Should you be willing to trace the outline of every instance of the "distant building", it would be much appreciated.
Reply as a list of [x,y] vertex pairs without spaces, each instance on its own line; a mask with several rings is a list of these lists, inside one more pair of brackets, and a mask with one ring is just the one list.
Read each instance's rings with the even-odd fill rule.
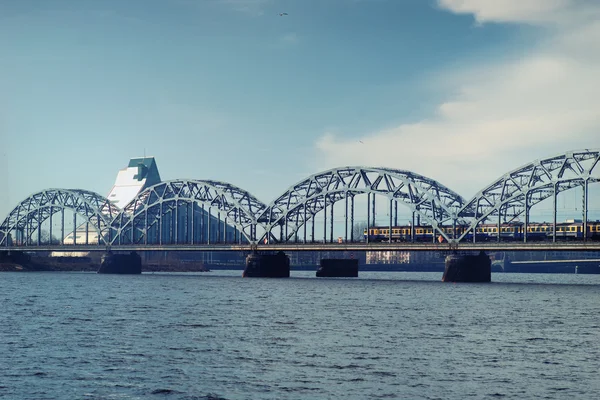
[[410,251],[366,251],[366,264],[405,264],[424,263],[436,261],[441,257],[434,252]]
[[[161,183],[160,174],[154,157],[131,158],[128,165],[118,172],[114,184],[106,198],[119,209],[124,208],[143,191],[150,187]],[[209,217],[211,229],[204,225],[201,233],[201,227],[196,227],[196,235],[202,235],[205,241],[209,236],[212,243],[220,240],[226,233],[226,241],[234,241],[234,228],[228,223],[226,232],[222,232],[223,222],[218,220],[214,214]],[[75,236],[72,231],[65,235],[63,241],[64,245],[81,244],[98,244],[99,236],[95,229],[83,222],[75,231]],[[179,228],[181,237],[185,237],[184,229],[188,229],[186,221],[188,215],[183,211],[179,216]],[[208,217],[208,212],[204,210],[195,203],[192,210],[197,219]],[[87,256],[88,252],[52,252],[50,256]],[[164,231],[173,230],[174,219],[167,217],[163,223]],[[150,240],[156,240],[156,232],[152,233],[148,232]],[[221,255],[213,255],[217,259],[222,259]]]
[[140,193],[148,187],[155,185],[161,182],[160,175],[154,157],[147,157],[143,158],[136,158],[130,159],[128,166],[118,172],[117,177],[113,186],[107,197],[113,204],[122,209]]
[[[115,182],[107,197],[111,203],[122,209],[140,193],[148,187],[152,186],[161,182],[160,175],[154,157],[130,158],[128,166],[120,170],[117,175]],[[77,244],[98,244],[98,233],[93,229],[87,229],[87,234],[85,222],[76,229],[74,242],[72,231],[64,237],[64,245]],[[75,253],[55,252],[63,256],[78,256],[88,254],[79,252]]]

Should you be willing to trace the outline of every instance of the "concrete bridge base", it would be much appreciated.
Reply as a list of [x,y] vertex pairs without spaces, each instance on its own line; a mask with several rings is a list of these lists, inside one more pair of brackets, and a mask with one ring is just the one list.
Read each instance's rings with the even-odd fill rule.
[[141,274],[142,268],[141,257],[136,252],[132,252],[129,254],[114,254],[111,252],[107,252],[102,258],[101,265],[97,273],[106,274]]
[[322,259],[320,262],[320,266],[316,273],[316,277],[358,277],[358,259]]
[[483,251],[476,255],[456,255],[456,254],[447,256],[445,262],[445,271],[442,280],[444,282],[491,282],[491,259]]
[[277,278],[290,276],[290,264],[289,257],[280,251],[275,254],[261,254],[254,252],[248,255],[246,259],[246,266],[242,276],[245,277],[270,277]]

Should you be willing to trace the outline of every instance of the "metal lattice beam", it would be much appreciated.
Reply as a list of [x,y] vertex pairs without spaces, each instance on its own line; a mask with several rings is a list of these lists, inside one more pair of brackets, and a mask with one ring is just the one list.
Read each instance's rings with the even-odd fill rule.
[[504,223],[512,222],[524,214],[528,215],[530,208],[536,204],[561,192],[578,187],[585,186],[590,183],[600,182],[600,150],[582,150],[575,151],[536,161],[518,168],[506,174],[476,194],[464,207],[460,212],[459,216],[472,218],[469,230],[465,231],[460,239],[475,228],[478,224],[492,219]]
[[103,243],[107,242],[110,235],[110,223],[121,211],[106,198],[94,192],[78,189],[48,189],[29,196],[14,208],[0,226],[1,235],[0,246],[6,246],[8,235],[15,230],[23,230],[27,227],[30,232],[36,231],[41,224],[53,214],[62,210],[70,210],[85,219],[94,229]]
[[114,219],[112,225],[117,233],[112,243],[117,244],[137,243],[148,242],[148,231],[157,226],[167,213],[173,213],[183,206],[194,209],[193,204],[202,205],[213,207],[219,212],[223,212],[226,219],[250,242],[254,241],[256,221],[255,215],[262,212],[266,206],[248,192],[230,184],[222,182],[207,180],[173,180],[160,183],[146,189],[124,207],[122,213]]
[[[265,234],[260,239],[269,241],[278,240],[272,232],[276,227],[285,231],[279,238],[286,241],[294,236],[298,229],[325,208],[341,200],[363,194],[376,194],[404,204],[430,224],[437,230],[439,226],[447,222],[456,220],[458,211],[464,206],[465,200],[459,195],[436,181],[409,171],[398,170],[386,168],[354,167],[342,167],[315,174],[292,186],[274,201],[257,217],[257,221],[264,226]],[[445,238],[449,239],[444,232],[439,231]]]

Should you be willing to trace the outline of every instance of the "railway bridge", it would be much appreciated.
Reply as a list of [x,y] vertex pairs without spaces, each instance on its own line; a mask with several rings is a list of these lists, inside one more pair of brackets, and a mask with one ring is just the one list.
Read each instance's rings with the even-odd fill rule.
[[[530,212],[532,207],[545,200],[552,203],[552,221],[547,224],[545,248],[558,250],[570,248],[596,249],[597,245],[588,241],[600,236],[600,227],[589,221],[590,184],[600,182],[600,148],[568,152],[531,162],[501,176],[468,200],[435,180],[407,170],[371,167],[340,167],[314,174],[293,185],[270,203],[264,203],[247,191],[228,183],[211,180],[160,180],[158,173],[125,204],[84,189],[44,189],[19,202],[0,225],[0,251],[48,249],[167,249],[223,251],[233,249],[294,249],[299,251],[320,248],[352,248],[429,250],[434,247],[482,249],[496,247],[530,249],[532,234]],[[420,244],[415,229],[400,243],[392,243],[392,234],[388,235],[388,244],[378,246],[357,231],[356,210],[366,211],[366,229],[375,226],[378,210],[385,209],[386,223],[390,233],[398,226],[398,204],[409,214],[408,227],[427,226],[432,242]],[[577,237],[582,243],[561,243],[557,213],[558,194],[580,187],[582,204]],[[501,244],[501,225],[517,221],[522,225],[521,243]],[[139,163],[138,181],[148,171],[146,158]],[[474,233],[483,225],[494,226],[484,238]],[[333,234],[336,220],[338,235]]]

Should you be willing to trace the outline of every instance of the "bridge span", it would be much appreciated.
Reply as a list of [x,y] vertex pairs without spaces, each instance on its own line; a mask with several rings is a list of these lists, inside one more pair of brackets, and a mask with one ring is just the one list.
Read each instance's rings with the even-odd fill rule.
[[30,251],[51,252],[56,251],[68,253],[74,252],[113,251],[119,252],[144,251],[158,251],[235,252],[278,252],[367,252],[414,251],[447,253],[458,252],[490,252],[549,251],[558,252],[562,251],[577,252],[600,252],[600,242],[531,242],[525,243],[485,242],[433,243],[371,243],[358,242],[354,243],[280,243],[256,245],[252,244],[198,244],[194,245],[184,244],[157,244],[139,245],[133,244],[106,246],[90,245],[69,245],[59,246],[49,245],[14,247],[0,247],[0,252],[15,251]]
[[[600,182],[600,149],[586,149],[568,152],[532,162],[503,175],[468,200],[433,179],[405,170],[374,167],[340,167],[314,174],[296,183],[270,203],[263,203],[247,191],[225,182],[193,179],[161,181],[154,158],[132,159],[127,169],[120,171],[114,187],[107,197],[84,189],[44,189],[21,201],[0,224],[0,249],[59,250],[73,248],[89,251],[111,248],[144,250],[163,249],[225,251],[254,248],[299,251],[322,249],[335,250],[405,249],[415,251],[430,251],[453,246],[457,249],[496,251],[496,249],[573,251],[579,248],[585,251],[598,245],[585,243],[600,239],[600,222],[589,219],[590,185]],[[562,226],[557,208],[559,194],[576,189],[581,192],[581,206],[569,227]],[[534,222],[531,217],[531,209],[543,201],[551,202],[552,216],[549,222]],[[374,243],[370,233],[363,238],[363,227],[368,233],[374,226],[387,233],[387,245]],[[568,239],[580,240],[582,244],[560,243]],[[399,203],[406,210],[406,217],[397,211]],[[357,216],[359,210],[366,211],[366,218]],[[392,240],[393,234],[402,235],[401,240]],[[506,239],[523,243],[503,244]],[[418,243],[425,238],[429,241],[429,245]],[[447,244],[436,245],[436,240]]]

